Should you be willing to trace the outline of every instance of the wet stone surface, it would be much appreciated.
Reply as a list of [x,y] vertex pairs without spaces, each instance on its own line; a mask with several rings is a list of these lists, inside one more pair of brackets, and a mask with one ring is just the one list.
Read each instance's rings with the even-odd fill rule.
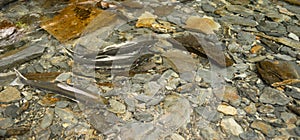
[[126,140],[153,139],[176,140],[221,139],[297,139],[300,135],[300,66],[300,45],[299,41],[300,31],[300,9],[298,0],[286,0],[282,1],[264,0],[255,1],[245,0],[170,0],[151,0],[147,1],[117,0],[106,1],[74,0],[65,1],[7,0],[0,2],[0,139],[97,139],[106,140],[115,139]]

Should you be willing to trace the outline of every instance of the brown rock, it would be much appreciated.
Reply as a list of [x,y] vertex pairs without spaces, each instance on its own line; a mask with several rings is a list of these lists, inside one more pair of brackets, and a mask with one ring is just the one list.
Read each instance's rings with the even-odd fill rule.
[[244,109],[246,113],[253,115],[256,113],[257,109],[255,105],[255,103],[250,103],[250,105],[245,107]]
[[300,6],[300,1],[298,0],[285,0],[286,2]]
[[262,121],[254,121],[251,125],[251,127],[260,131],[264,134],[268,136],[269,137],[273,137],[275,135],[275,131],[273,127],[266,123]]
[[136,27],[144,27],[148,28],[152,27],[152,23],[153,24],[157,21],[155,21],[157,17],[158,16],[151,14],[153,13],[147,12],[143,13],[138,19],[137,24],[136,22]]
[[218,46],[215,45],[213,41],[216,41],[214,40],[212,41],[206,38],[198,37],[196,35],[189,33],[185,33],[187,34],[183,34],[176,37],[174,39],[183,45],[189,51],[193,52],[198,55],[202,56],[205,55],[210,58],[220,66],[223,67],[227,67],[233,65],[233,60],[225,55],[223,51],[219,50]]
[[219,105],[217,108],[218,111],[223,113],[227,115],[236,115],[237,114],[237,110],[233,107],[228,105]]
[[[48,20],[46,20],[41,23],[41,27],[51,34],[52,35],[57,39],[62,42],[64,42],[77,37],[80,36],[87,26],[97,15],[101,13],[105,15],[102,16],[108,16],[104,14],[110,12],[105,12],[98,9],[97,8],[93,8],[76,5],[70,5],[64,9],[57,15],[53,18]],[[101,22],[107,22],[110,20],[106,19]]]
[[[258,72],[262,78],[266,83],[271,85],[272,84],[277,82],[281,82],[285,80],[293,79],[297,79],[300,77],[295,65],[294,66],[291,62],[285,61],[273,61],[265,60],[267,61],[262,61],[256,64],[256,65]],[[299,70],[299,67],[298,68]]]
[[220,99],[228,103],[233,106],[237,106],[240,105],[241,99],[241,98],[238,94],[237,88],[235,87],[230,86],[226,86],[224,91],[220,91],[220,93],[215,93],[216,96]]
[[213,30],[214,31],[215,30],[217,31],[220,27],[220,25],[211,18],[203,18],[195,16],[192,16],[188,18],[185,24],[186,24],[185,28],[198,30],[206,34],[214,34]]
[[260,45],[256,45],[252,47],[250,51],[252,54],[256,54],[261,50],[263,49],[263,46]]
[[4,103],[8,103],[20,100],[21,98],[20,92],[14,87],[7,87],[6,89],[0,92],[0,102]]

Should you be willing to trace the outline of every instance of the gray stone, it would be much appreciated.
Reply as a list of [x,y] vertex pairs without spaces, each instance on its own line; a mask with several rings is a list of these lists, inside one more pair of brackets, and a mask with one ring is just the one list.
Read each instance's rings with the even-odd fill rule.
[[110,101],[109,99],[110,108],[107,109],[112,112],[114,112],[112,113],[122,114],[126,112],[126,106],[122,103],[116,100],[112,99]]
[[266,21],[262,21],[257,27],[258,30],[264,32],[268,35],[275,36],[281,36],[285,34],[286,34],[286,28],[281,24],[277,22]]
[[217,111],[216,110],[216,109],[209,107],[205,107],[201,106],[199,107],[194,108],[195,112],[204,118],[208,121],[214,122],[218,122],[220,119],[221,115],[222,114]]
[[252,45],[255,41],[255,36],[253,34],[246,32],[239,32],[237,36],[238,40],[238,42],[244,45]]
[[281,105],[285,105],[290,102],[290,99],[284,95],[281,91],[274,89],[270,87],[265,87],[259,99],[262,103],[276,104]]
[[240,133],[240,138],[244,140],[257,139],[258,139],[258,134],[254,131],[250,129],[251,130],[246,131],[241,134]]
[[300,34],[300,27],[296,25],[289,25],[291,26],[287,26],[287,31],[290,32],[295,33],[299,38]]
[[274,55],[277,59],[281,60],[290,61],[296,60],[297,59],[290,56],[282,54],[276,54]]
[[238,25],[249,26],[253,27],[258,25],[258,23],[256,21],[249,19],[237,16],[225,16],[221,18],[221,20],[230,24]]
[[226,7],[228,11],[232,11],[231,12],[240,14],[245,17],[250,16],[248,15],[253,15],[253,11],[249,9],[248,10],[245,6],[235,5],[227,5]]
[[66,73],[63,73],[57,76],[55,80],[56,81],[60,82],[64,82],[68,80],[70,77],[71,79],[72,73],[68,73],[70,72]]
[[297,116],[295,114],[286,112],[282,112],[284,113],[280,113],[282,114],[280,115],[282,120],[287,124],[292,124],[296,123],[297,119]]
[[186,72],[180,73],[180,78],[188,82],[193,82],[195,78],[196,72],[192,71],[190,72]]
[[134,114],[135,119],[139,120],[137,121],[145,122],[149,122],[153,120],[153,115],[149,113],[145,112],[138,112]]
[[144,83],[148,82],[152,79],[152,75],[146,74],[135,74],[133,78],[132,77],[132,82],[135,83]]
[[202,139],[211,140],[217,140],[222,139],[222,138],[217,131],[216,131],[210,127],[209,126],[201,129],[200,130],[200,135],[204,138]]
[[63,131],[63,127],[59,124],[54,124],[50,126],[51,133],[55,136],[60,136],[61,135]]
[[292,97],[296,99],[300,99],[300,88],[292,86],[288,86],[286,87],[287,89],[285,93],[287,95]]
[[184,84],[178,87],[177,90],[179,93],[183,93],[182,94],[191,92],[195,90],[195,87],[196,85],[192,83],[188,83]]
[[213,13],[216,9],[216,8],[209,4],[205,4],[207,3],[203,4],[202,3],[201,7],[203,11]]
[[244,132],[242,128],[234,119],[234,118],[231,117],[229,118],[222,119],[220,125],[223,130],[228,134],[231,134],[237,136],[242,133]]
[[150,81],[152,82],[145,83],[144,86],[144,94],[151,97],[158,93],[161,88],[162,88],[161,85],[160,85],[156,82],[154,81]]
[[77,119],[71,111],[67,109],[63,109],[56,107],[55,108],[55,114],[59,115],[58,116],[63,122],[68,123],[71,125],[74,125],[78,123],[78,120]]
[[41,127],[41,128],[45,129],[51,125],[52,123],[52,122],[54,115],[54,109],[50,108],[48,108],[45,112],[45,114],[42,120],[40,125]]
[[33,65],[33,66],[36,72],[41,73],[44,71],[43,67],[38,63],[36,64]]
[[4,113],[7,117],[15,118],[19,115],[18,114],[19,107],[18,107],[15,105],[11,105],[7,107],[6,106]]
[[1,71],[8,68],[15,66],[16,64],[20,64],[30,60],[34,58],[38,57],[43,54],[45,47],[43,46],[33,45],[29,45],[31,46],[17,53],[0,59],[0,71]]
[[60,101],[56,102],[56,107],[63,108],[67,107],[68,106],[70,102],[66,101]]
[[8,103],[20,100],[21,98],[21,96],[19,90],[14,87],[7,87],[6,89],[0,92],[0,102],[4,103]]
[[0,118],[0,129],[6,129],[12,126],[13,126],[14,123],[12,118]]

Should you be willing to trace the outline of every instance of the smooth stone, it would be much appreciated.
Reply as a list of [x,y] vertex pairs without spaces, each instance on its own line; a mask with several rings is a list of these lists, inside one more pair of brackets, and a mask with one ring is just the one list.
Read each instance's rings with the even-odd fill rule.
[[275,131],[273,127],[270,125],[262,121],[259,121],[257,120],[253,122],[250,127],[258,130],[261,131],[261,132],[269,137],[273,137],[275,135]]
[[228,105],[219,105],[217,108],[218,111],[224,113],[226,115],[236,115],[237,114],[237,110],[233,107]]
[[53,120],[54,114],[54,109],[52,108],[48,108],[45,112],[45,114],[43,118],[42,117],[41,125],[40,123],[41,128],[45,129],[51,125]]
[[8,103],[20,100],[21,98],[21,97],[20,93],[18,89],[14,87],[7,87],[7,88],[0,92],[0,102],[4,103]]
[[299,37],[295,34],[293,33],[289,33],[288,36],[289,37],[297,41],[299,41]]
[[225,118],[227,119],[222,119],[220,125],[223,130],[228,134],[233,134],[231,135],[240,136],[238,135],[244,132],[242,127],[233,119],[235,118]]
[[285,94],[280,91],[275,89],[274,89],[270,87],[265,87],[267,88],[264,88],[261,95],[259,99],[261,101],[259,102],[271,104],[285,105],[290,102],[290,99],[284,95]]
[[67,81],[70,77],[71,79],[72,73],[68,72],[67,73],[63,73],[59,75],[55,78],[55,81],[62,82],[64,82]]

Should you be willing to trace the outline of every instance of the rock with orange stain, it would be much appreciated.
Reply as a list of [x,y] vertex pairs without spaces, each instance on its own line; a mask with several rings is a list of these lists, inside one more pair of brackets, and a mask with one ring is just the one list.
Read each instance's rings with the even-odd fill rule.
[[256,54],[260,52],[258,51],[261,51],[264,47],[260,45],[256,45],[252,47],[250,51],[252,54]]
[[275,135],[275,131],[273,127],[270,125],[262,121],[257,121],[259,120],[255,121],[251,124],[251,127],[260,131],[264,134],[268,136],[269,137],[271,137]]

